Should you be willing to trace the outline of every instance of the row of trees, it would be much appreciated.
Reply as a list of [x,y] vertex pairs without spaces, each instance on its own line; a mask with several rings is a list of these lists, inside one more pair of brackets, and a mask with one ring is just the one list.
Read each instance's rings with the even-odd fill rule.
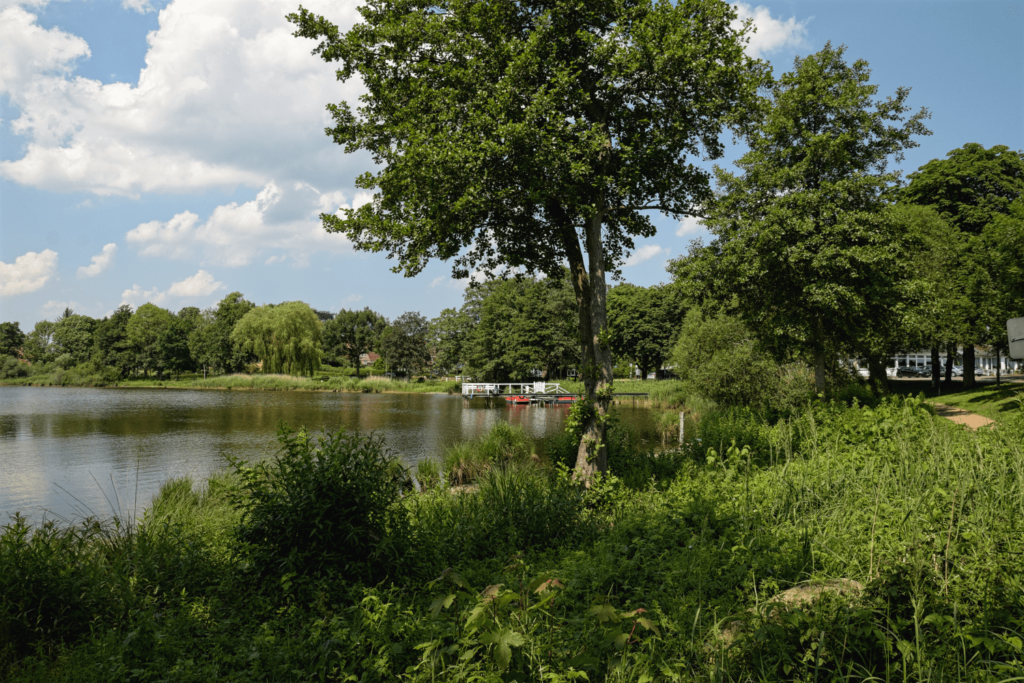
[[[445,309],[432,321],[416,312],[407,312],[392,320],[368,308],[334,313],[316,310],[299,301],[257,307],[236,291],[205,312],[191,306],[175,313],[148,302],[134,311],[125,305],[100,321],[68,310],[55,321],[42,321],[26,336],[15,322],[0,326],[0,352],[36,363],[54,363],[66,369],[87,362],[113,370],[119,376],[190,372],[237,372],[260,361],[262,372],[310,375],[323,364],[354,367],[358,377],[365,354],[378,353],[385,367],[413,375],[429,364],[437,374],[467,374],[490,380],[530,379],[543,372],[545,377],[562,377],[579,368],[578,320],[567,272],[559,278],[515,278],[487,281],[466,291],[462,307]],[[678,286],[644,288],[622,283],[608,291],[611,339],[615,359],[634,365],[644,374],[664,365],[678,331],[683,309]]]

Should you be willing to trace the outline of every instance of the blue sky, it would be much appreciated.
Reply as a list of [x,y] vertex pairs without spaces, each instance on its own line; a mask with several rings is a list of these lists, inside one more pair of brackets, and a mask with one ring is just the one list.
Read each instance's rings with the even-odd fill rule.
[[[321,310],[369,306],[391,318],[412,309],[429,316],[461,303],[464,283],[451,281],[447,264],[435,262],[414,280],[391,273],[385,257],[354,252],[343,238],[322,232],[316,214],[366,200],[352,185],[357,174],[370,168],[366,155],[346,155],[323,134],[326,103],[357,97],[360,85],[336,83],[331,68],[308,53],[313,44],[293,38],[283,16],[297,7],[297,0],[248,2],[112,0],[0,2],[0,319],[19,321],[26,332],[40,319],[54,319],[66,305],[85,315],[104,316],[123,302],[137,306],[150,300],[174,310],[189,305],[207,307],[236,289],[258,304],[300,299]],[[1021,2],[888,0],[883,2],[817,0],[741,4],[738,9],[760,26],[750,50],[771,61],[777,75],[789,69],[795,56],[817,51],[828,41],[848,46],[848,58],[868,60],[881,96],[911,86],[911,106],[929,108],[933,134],[908,153],[901,169],[907,172],[968,142],[1024,149],[1024,17]],[[642,241],[621,272],[628,281],[644,286],[666,280],[665,260],[685,252],[689,241],[704,234],[698,224],[657,216],[658,235]],[[347,27],[356,19],[354,2],[303,2]]]

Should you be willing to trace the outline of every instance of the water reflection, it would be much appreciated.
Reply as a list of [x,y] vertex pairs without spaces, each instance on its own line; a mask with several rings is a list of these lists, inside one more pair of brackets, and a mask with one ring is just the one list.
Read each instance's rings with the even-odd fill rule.
[[[38,521],[44,514],[69,518],[93,514],[130,513],[144,509],[162,482],[173,476],[190,475],[199,479],[224,466],[224,453],[247,458],[265,457],[276,450],[275,432],[280,422],[315,430],[345,428],[381,432],[389,446],[408,464],[438,453],[453,442],[481,435],[502,419],[521,426],[544,447],[544,440],[562,428],[567,407],[505,406],[503,401],[476,399],[467,403],[457,396],[422,394],[367,394],[123,389],[0,387],[0,524],[17,509]],[[622,406],[622,418],[647,433],[651,429],[648,412]]]

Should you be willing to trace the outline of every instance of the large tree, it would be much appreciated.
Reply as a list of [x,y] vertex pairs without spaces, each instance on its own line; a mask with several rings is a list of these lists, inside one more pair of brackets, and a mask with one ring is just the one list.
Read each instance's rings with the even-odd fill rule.
[[255,356],[251,353],[243,351],[230,337],[235,325],[256,305],[244,298],[242,292],[232,292],[218,302],[217,307],[203,312],[191,334],[188,343],[191,355],[204,370],[204,375],[207,368],[216,367],[225,372],[235,372],[241,370],[246,364],[255,360]]
[[467,353],[476,326],[474,322],[465,310],[457,310],[453,308],[447,308],[442,310],[438,316],[430,321],[429,343],[433,348],[435,369],[447,375],[450,370],[457,370],[465,364],[467,357]]
[[816,391],[825,392],[827,358],[856,349],[874,330],[891,328],[905,294],[907,246],[898,221],[886,209],[899,182],[899,173],[886,171],[889,158],[902,159],[902,150],[918,145],[912,137],[929,133],[921,121],[929,115],[924,109],[907,118],[909,89],[901,88],[885,100],[872,100],[878,87],[869,83],[870,71],[862,59],[848,65],[844,58],[845,48],[827,45],[818,53],[795,60],[794,71],[784,74],[771,91],[772,106],[764,122],[747,139],[750,149],[737,163],[742,175],[715,168],[721,194],[709,207],[705,222],[714,239],[708,247],[697,246],[676,267],[677,273],[699,296],[733,304],[747,326],[780,357],[797,348],[813,359]]
[[136,364],[136,360],[128,336],[127,328],[133,314],[131,307],[126,304],[122,304],[109,316],[98,322],[93,336],[94,342],[93,358],[99,365],[117,370],[121,377],[127,377]]
[[0,355],[4,355],[17,356],[21,351],[26,339],[26,335],[20,330],[20,323],[16,322],[5,322],[0,324]]
[[173,316],[171,312],[152,303],[145,303],[137,309],[128,322],[126,330],[129,342],[135,354],[139,364],[145,372],[155,370],[161,379],[165,366],[159,343],[160,339],[172,322]]
[[992,269],[993,264],[1002,262],[1000,248],[991,249],[992,242],[982,235],[999,216],[1010,216],[1012,204],[1024,195],[1024,154],[1000,145],[987,149],[976,143],[970,143],[949,152],[944,159],[933,159],[909,176],[910,182],[903,192],[904,199],[912,203],[933,207],[941,217],[962,233],[961,247],[957,252],[957,258],[944,273],[959,288],[968,304],[962,311],[955,337],[949,340],[950,344],[962,343],[964,347],[964,386],[974,385],[974,344],[991,341],[994,319],[1005,312],[997,303],[1002,298],[997,283],[1003,280],[998,268]]
[[474,331],[474,338],[467,354],[474,376],[490,380],[533,380],[541,370],[549,379],[572,367],[579,367],[579,336],[572,288],[564,271],[559,278],[515,278],[492,282],[479,306],[479,321]]
[[58,358],[65,358],[61,362],[71,366],[86,362],[92,355],[94,344],[93,334],[98,322],[91,317],[71,313],[60,318],[54,330],[53,339],[57,349]]
[[359,8],[363,21],[344,34],[331,21],[302,9],[288,17],[298,28],[295,35],[320,40],[313,53],[339,65],[338,79],[360,78],[367,89],[357,108],[347,103],[328,106],[336,124],[327,132],[348,151],[368,150],[379,169],[360,176],[357,186],[375,192],[373,201],[354,210],[321,215],[326,229],[346,234],[360,250],[382,251],[399,260],[395,270],[414,277],[433,257],[453,261],[453,275],[460,280],[476,270],[492,274],[505,267],[554,276],[568,263],[577,304],[587,411],[576,471],[587,482],[596,470],[606,470],[605,419],[612,393],[612,362],[607,343],[606,274],[615,270],[637,237],[656,233],[649,211],[657,210],[678,218],[710,199],[709,174],[693,162],[722,155],[722,128],[741,125],[758,109],[757,88],[767,80],[767,65],[747,58],[743,51],[749,24],[735,27],[735,9],[720,0],[682,0],[678,3],[613,0],[479,3],[473,0],[371,0]]
[[361,356],[377,348],[381,335],[388,325],[386,318],[366,307],[361,311],[342,309],[335,317],[324,324],[323,337],[325,350],[335,357],[348,359],[356,370],[356,376],[359,377]]
[[46,363],[55,359],[57,348],[53,340],[54,332],[58,323],[44,320],[36,323],[32,332],[28,333],[23,348],[23,353],[28,360],[33,363]]
[[382,333],[379,342],[379,351],[391,367],[405,371],[407,381],[431,359],[427,345],[429,336],[429,322],[427,318],[415,312],[406,312],[394,320]]
[[288,302],[277,305],[265,305],[250,310],[234,327],[230,338],[242,352],[254,354],[262,362],[262,373],[281,373],[310,376],[320,368],[322,353],[322,324],[313,309],[303,302]]
[[646,288],[624,283],[610,289],[608,297],[608,310],[612,352],[618,358],[627,359],[635,364],[640,370],[642,378],[646,378],[650,369],[659,370],[668,358],[683,318],[684,309],[679,287],[660,285]]

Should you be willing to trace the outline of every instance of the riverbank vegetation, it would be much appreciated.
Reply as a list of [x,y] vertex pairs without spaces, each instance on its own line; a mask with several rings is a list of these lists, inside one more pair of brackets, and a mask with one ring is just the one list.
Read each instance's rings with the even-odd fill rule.
[[935,417],[919,399],[891,398],[873,406],[815,403],[772,422],[748,408],[711,409],[682,448],[654,456],[622,443],[609,449],[609,473],[588,489],[575,483],[557,453],[543,466],[529,460],[521,438],[511,433],[487,437],[520,450],[476,476],[473,488],[453,494],[440,482],[417,493],[382,441],[367,435],[282,432],[278,456],[258,464],[235,462],[229,472],[205,482],[167,482],[142,519],[30,527],[16,516],[0,532],[0,677],[10,681],[433,680],[578,681],[1011,680],[1024,674],[1024,587],[1018,561],[1024,550],[1024,415],[1006,416],[998,428],[973,432]]

